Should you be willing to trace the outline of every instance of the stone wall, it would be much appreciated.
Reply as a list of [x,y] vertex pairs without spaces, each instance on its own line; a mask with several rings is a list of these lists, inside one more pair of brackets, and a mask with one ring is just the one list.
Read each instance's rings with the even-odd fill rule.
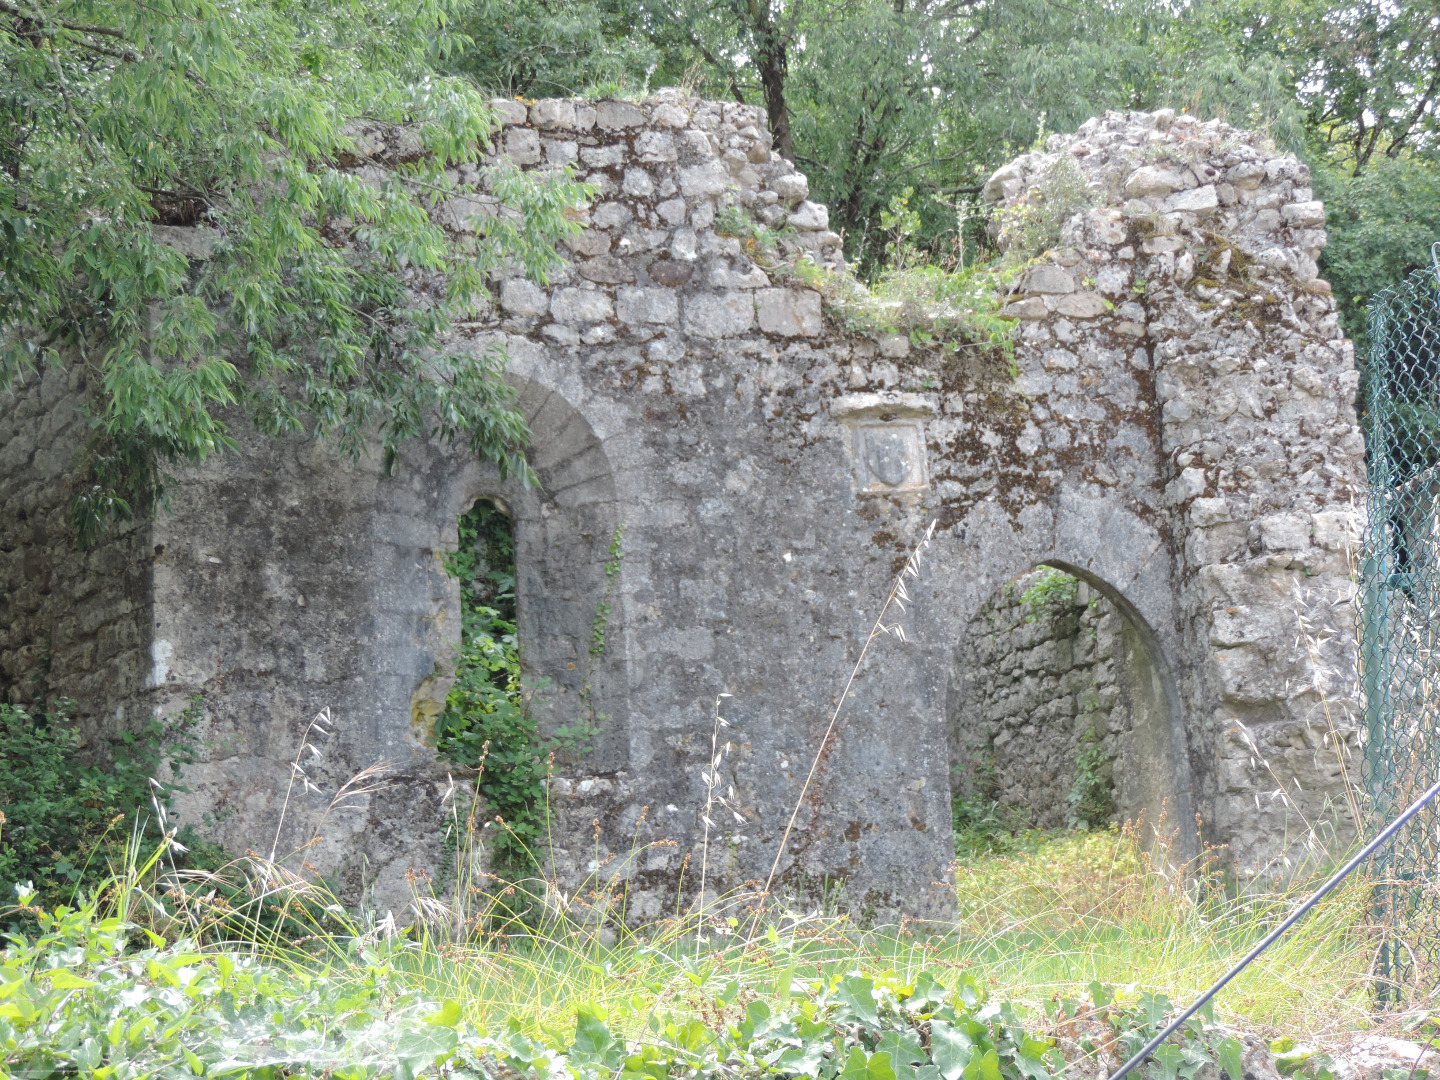
[[1078,815],[1076,777],[1082,754],[1095,756],[1088,766],[1114,805],[1111,821],[1156,823],[1169,808],[1163,804],[1169,792],[1154,779],[1173,771],[1163,697],[1153,664],[1135,630],[1112,602],[1077,580],[1047,596],[1030,593],[1045,571],[1022,575],[996,592],[973,618],[956,653],[947,702],[951,728],[952,781],[957,794],[989,800],[1019,811],[1026,825],[1049,829],[1080,823],[1101,824]]
[[[722,770],[740,814],[712,834],[709,876],[719,893],[766,877],[827,722],[897,570],[932,521],[937,527],[906,607],[870,648],[780,862],[783,889],[813,893],[838,888],[874,917],[945,914],[951,853],[949,681],[972,620],[1001,586],[1043,563],[1076,575],[1124,617],[1150,670],[1153,751],[1134,754],[1148,807],[1164,802],[1252,872],[1304,840],[1285,814],[1322,815],[1339,792],[1335,752],[1323,745],[1322,691],[1339,705],[1354,669],[1354,631],[1344,622],[1362,445],[1352,405],[1356,371],[1312,259],[1324,232],[1301,165],[1253,134],[1168,114],[1110,114],[999,171],[985,189],[1012,235],[1044,209],[1061,161],[1091,205],[1066,208],[1061,239],[1019,279],[1006,311],[1018,322],[1013,357],[914,346],[903,336],[852,334],[806,283],[716,227],[738,211],[793,230],[784,244],[839,269],[838,241],[792,165],[771,152],[760,109],[663,93],[641,102],[504,101],[493,150],[532,170],[573,164],[602,194],[581,212],[570,265],[545,289],[516,276],[494,281],[495,307],[454,328],[454,349],[506,349],[543,487],[526,491],[443,444],[406,446],[395,476],[303,440],[245,440],[246,451],[181,474],[151,539],[120,562],[152,608],[143,647],[95,686],[80,638],[66,639],[65,686],[98,714],[126,686],[151,677],[149,706],[169,714],[198,692],[207,700],[205,747],[182,812],[237,850],[273,843],[290,760],[312,714],[327,706],[335,724],[310,775],[320,790],[291,801],[280,849],[307,842],[311,865],[338,875],[350,896],[403,904],[410,871],[435,865],[446,776],[427,731],[458,645],[458,588],[442,571],[459,516],[478,496],[503,500],[515,517],[520,631],[527,677],[548,686],[539,706],[546,729],[584,715],[599,729],[592,750],[555,777],[555,875],[570,890],[599,869],[628,879],[633,917],[670,910],[682,866],[699,860],[712,701],[724,691],[734,747]],[[354,771],[385,759],[395,783],[332,812],[329,794]],[[356,173],[379,183],[404,136],[365,134]],[[480,229],[495,203],[476,195],[435,208],[450,229]],[[55,539],[12,533],[11,560],[46,559]],[[1338,628],[1311,651],[1295,631],[1300,618]],[[42,492],[44,463],[27,454],[15,483]],[[34,620],[9,631],[7,656],[34,642]],[[588,650],[600,605],[610,610],[602,654]],[[617,527],[625,551],[617,574],[604,567]],[[472,177],[495,158],[480,152],[456,173]]]
[[[1099,206],[1071,217],[1053,261],[1032,271],[1011,310],[1026,323],[1020,334],[1056,368],[1078,365],[1097,347],[1131,348],[1136,366],[1152,374],[1168,538],[1173,552],[1179,633],[1195,662],[1181,676],[1196,806],[1241,873],[1261,872],[1275,855],[1275,837],[1292,836],[1297,855],[1309,821],[1347,832],[1341,774],[1359,744],[1351,551],[1358,537],[1363,445],[1352,404],[1358,380],[1352,345],[1342,338],[1329,285],[1317,276],[1316,257],[1326,241],[1323,205],[1314,199],[1306,165],[1276,151],[1263,137],[1164,110],[1146,116],[1107,115],[1000,170],[986,185],[986,197],[1014,208],[1038,197],[1061,160],[1078,166]],[[1083,338],[1067,342],[1080,314],[1086,318]]]
[[37,709],[48,697],[68,696],[77,703],[77,717],[94,753],[101,749],[95,737],[145,718],[145,690],[165,659],[152,653],[149,625],[152,553],[148,523],[124,523],[88,551],[76,546],[70,518],[73,498],[84,477],[77,473],[90,433],[81,409],[89,399],[82,371],[47,368],[6,393],[0,416],[0,651],[0,700]]

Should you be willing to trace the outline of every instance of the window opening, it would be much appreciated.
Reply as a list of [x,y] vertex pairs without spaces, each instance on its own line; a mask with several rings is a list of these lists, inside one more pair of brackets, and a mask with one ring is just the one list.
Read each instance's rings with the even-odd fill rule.
[[521,680],[520,645],[517,634],[515,544],[512,518],[491,500],[480,500],[458,520],[459,545],[446,562],[447,571],[460,582],[461,638],[454,683],[435,728],[437,751],[458,769],[475,776],[474,792],[486,821],[498,820],[495,830],[486,830],[491,867],[497,871],[523,871],[533,867],[543,828],[544,765],[536,723],[527,706]]

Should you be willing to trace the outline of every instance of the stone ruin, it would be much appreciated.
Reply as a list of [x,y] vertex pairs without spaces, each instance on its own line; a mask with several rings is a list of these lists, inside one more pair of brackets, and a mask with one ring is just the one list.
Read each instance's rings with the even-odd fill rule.
[[[383,759],[394,782],[325,820],[306,861],[382,907],[406,902],[408,873],[438,863],[446,773],[427,730],[447,690],[459,636],[459,590],[442,565],[476,499],[497,500],[514,520],[522,655],[543,730],[587,716],[599,733],[550,783],[555,843],[546,866],[568,888],[599,867],[628,881],[632,918],[670,911],[684,866],[698,858],[713,701],[723,691],[734,746],[721,770],[743,820],[721,823],[708,853],[717,892],[765,877],[837,696],[897,571],[931,522],[937,525],[904,611],[871,647],[781,862],[782,890],[836,895],[873,917],[942,917],[951,904],[952,793],[974,793],[979,761],[1039,824],[1058,823],[1084,747],[1106,753],[1118,814],[1159,826],[1177,859],[1214,843],[1242,876],[1299,851],[1307,829],[1350,831],[1342,790],[1360,744],[1351,706],[1356,658],[1350,562],[1363,474],[1354,359],[1315,261],[1326,232],[1303,165],[1256,134],[1170,112],[1107,114],[1000,169],[983,189],[1003,232],[1056,202],[1059,180],[1083,196],[1052,246],[1017,278],[1003,311],[1017,322],[1012,359],[848,331],[801,279],[759,265],[715,224],[731,205],[788,234],[787,246],[843,273],[840,241],[794,166],[772,152],[761,109],[665,92],[640,102],[501,101],[494,150],[533,170],[568,165],[599,187],[565,270],[548,289],[517,277],[495,283],[495,307],[454,328],[454,348],[505,347],[542,487],[527,490],[442,444],[410,444],[394,477],[305,439],[263,440],[236,423],[243,450],[177,476],[167,511],[78,552],[66,526],[69,469],[85,436],[80,369],[50,370],[20,389],[0,415],[1,686],[13,701],[66,693],[91,737],[204,697],[200,760],[187,768],[178,812],[236,852],[270,845],[297,741],[312,715],[328,707],[336,731],[310,773],[323,792],[291,799],[286,840],[310,836],[340,782]],[[1040,567],[1060,568],[1083,583],[1074,605],[1029,622],[1008,584]],[[437,208],[452,229],[469,230],[486,207],[474,199]],[[600,604],[610,609],[598,657],[589,649]],[[205,246],[175,229],[166,238],[199,259]],[[618,530],[624,551],[615,575],[605,569]]]

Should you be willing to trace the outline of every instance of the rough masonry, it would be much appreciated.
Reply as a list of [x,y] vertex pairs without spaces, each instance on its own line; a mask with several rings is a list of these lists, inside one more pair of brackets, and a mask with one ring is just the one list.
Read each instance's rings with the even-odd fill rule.
[[[20,390],[0,415],[1,684],[14,701],[70,693],[91,732],[204,698],[203,760],[187,769],[182,814],[235,850],[269,849],[296,749],[311,716],[328,707],[335,727],[288,812],[281,850],[319,836],[304,856],[358,898],[403,904],[409,871],[435,866],[447,772],[426,740],[459,641],[458,591],[442,567],[460,516],[478,497],[501,500],[515,520],[520,638],[544,728],[587,717],[599,734],[551,785],[557,841],[550,866],[568,888],[597,871],[626,877],[636,918],[668,911],[682,865],[697,856],[712,703],[722,691],[735,745],[722,768],[744,821],[723,824],[711,847],[710,879],[720,893],[765,875],[830,711],[898,569],[929,523],[938,523],[896,634],[874,642],[781,865],[784,890],[837,893],[873,917],[946,913],[953,748],[977,732],[951,726],[956,660],[976,653],[966,628],[1005,585],[1042,564],[1067,570],[1114,610],[1148,680],[1144,749],[1117,758],[1129,812],[1176,823],[1178,852],[1220,842],[1240,874],[1261,873],[1314,823],[1343,821],[1341,769],[1358,742],[1346,708],[1356,662],[1348,570],[1364,451],[1353,408],[1357,369],[1314,261],[1326,235],[1304,166],[1258,135],[1168,112],[1105,115],[1000,169],[984,188],[1002,240],[1070,192],[1061,238],[1017,279],[1005,313],[1017,322],[1012,359],[848,333],[803,281],[761,266],[716,223],[734,210],[791,233],[788,245],[841,273],[840,241],[799,173],[771,150],[760,109],[664,92],[640,102],[496,102],[503,124],[491,149],[532,170],[568,165],[600,187],[564,272],[548,289],[518,278],[495,282],[495,307],[454,330],[456,348],[506,348],[542,487],[526,491],[443,445],[409,446],[395,477],[304,440],[263,441],[236,427],[245,449],[177,478],[167,513],[77,554],[64,525],[67,466],[84,435],[80,379],[54,370]],[[384,759],[392,785],[327,811],[345,778]],[[487,202],[471,198],[435,210],[455,230],[483,227]],[[356,169],[377,179],[397,136],[374,132]],[[600,603],[611,604],[598,659],[588,649]],[[205,246],[178,229],[169,239],[200,259]],[[613,577],[604,566],[618,529],[624,553]]]
[[971,621],[956,653],[947,702],[951,731],[952,786],[959,795],[991,801],[1006,809],[1001,822],[1046,829],[1072,825],[1091,827],[1115,820],[1172,832],[1175,822],[1143,820],[1163,807],[1170,789],[1160,781],[1174,772],[1163,682],[1137,632],[1113,604],[1087,584],[1043,570],[1024,575],[995,592]]

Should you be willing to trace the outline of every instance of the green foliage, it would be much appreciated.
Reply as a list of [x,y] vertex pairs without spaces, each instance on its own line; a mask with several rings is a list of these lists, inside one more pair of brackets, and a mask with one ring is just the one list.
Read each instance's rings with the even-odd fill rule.
[[1067,799],[1070,809],[1070,823],[1072,827],[1097,828],[1110,823],[1117,810],[1114,796],[1113,759],[1092,734],[1083,741],[1075,760],[1075,774]]
[[[476,161],[494,123],[480,91],[464,79],[438,76],[432,64],[461,44],[451,28],[460,0],[380,0],[362,7],[328,0],[301,6],[263,0],[216,6],[196,0],[30,0],[0,9],[0,373],[0,388],[47,362],[80,366],[94,392],[93,444],[75,506],[75,526],[87,537],[158,494],[166,461],[196,461],[235,445],[222,414],[238,406],[267,434],[312,432],[357,455],[378,435],[389,468],[402,442],[423,433],[463,442],[478,455],[522,475],[524,426],[500,378],[501,353],[446,352],[441,343],[453,317],[484,303],[486,275],[513,264],[541,280],[558,264],[555,243],[577,227],[563,215],[585,192],[561,174],[531,177],[497,165],[467,185],[447,166]],[[489,216],[481,238],[451,235],[427,216],[432,205],[470,193],[516,211]],[[210,247],[187,258],[161,226],[200,225],[190,244]],[[356,161],[382,161],[391,171],[373,180],[343,167]],[[361,130],[391,124],[392,147],[366,143]]]
[[1022,260],[1035,257],[1059,243],[1063,226],[1076,213],[1095,204],[1096,196],[1072,156],[1063,153],[1051,164],[1025,202],[996,211],[1000,245],[1012,256]]
[[597,602],[592,628],[589,655],[591,662],[598,660],[604,651],[609,620],[612,611],[614,594],[623,556],[621,543],[624,524],[616,526],[607,552],[609,557],[605,565],[606,587],[605,595]]
[[539,0],[475,0],[460,11],[456,29],[469,40],[466,47],[447,59],[445,66],[500,94],[530,97],[577,96],[589,98],[616,97],[642,90],[660,57],[653,43],[634,33],[633,15],[624,4],[575,0],[556,5]]
[[1331,284],[1347,335],[1356,340],[1359,356],[1364,357],[1369,335],[1367,303],[1374,294],[1397,283],[1414,269],[1431,265],[1430,246],[1440,238],[1440,166],[1429,160],[1382,157],[1358,176],[1321,164],[1312,170],[1316,195],[1326,201],[1329,242],[1323,254],[1323,271]]
[[121,859],[134,829],[146,830],[155,844],[157,824],[151,801],[167,808],[173,791],[184,789],[151,782],[162,773],[162,763],[169,760],[178,780],[180,767],[192,760],[189,732],[199,716],[199,701],[168,726],[152,716],[140,730],[123,732],[111,745],[105,764],[84,764],[79,755],[82,743],[64,702],[34,715],[19,707],[0,703],[0,888],[9,889],[19,883],[31,883],[42,904],[69,902],[104,879]]
[[1030,609],[1026,616],[1026,621],[1032,623],[1050,617],[1075,604],[1080,579],[1053,567],[1041,567],[1035,574],[1032,582],[1020,595],[1019,600]]
[[[346,961],[332,970],[277,966],[244,949],[199,950],[187,939],[169,945],[154,934],[132,945],[134,927],[89,909],[34,912],[40,931],[33,939],[16,939],[0,960],[0,1058],[7,1073],[41,1078],[77,1074],[104,1077],[223,1075],[245,1080],[276,1076],[410,1079],[423,1072],[460,1075],[514,1075],[573,1080],[772,1075],[834,1080],[1047,1080],[1066,1064],[1053,1039],[1034,1028],[1059,1023],[1080,1034],[1080,1051],[1092,1055],[1113,1038],[1125,1056],[1139,1048],[1173,1010],[1167,998],[1149,993],[1118,1001],[1113,990],[1094,983],[1091,1003],[1061,999],[1046,1017],[989,996],[972,974],[946,974],[953,988],[923,970],[911,982],[852,970],[811,980],[786,972],[762,998],[733,979],[717,992],[695,977],[697,1009],[674,1013],[637,995],[627,1007],[578,1006],[571,1025],[541,1028],[518,1016],[498,1032],[482,1032],[454,997],[435,1002],[407,989],[402,973],[412,946],[404,938],[351,940]],[[1196,1019],[1140,1074],[1148,1080],[1173,1080],[1205,1068],[1229,1068],[1240,1054],[1234,1039]],[[772,931],[772,944],[788,944]]]
[[447,558],[447,571],[461,582],[462,643],[455,671],[456,679],[434,728],[438,753],[459,767],[479,771],[474,790],[490,812],[503,820],[490,840],[494,865],[501,870],[527,869],[543,827],[543,781],[547,772],[537,726],[524,701],[515,615],[514,535],[508,515],[484,499],[459,519],[459,549]]
[[983,791],[974,795],[955,795],[952,799],[952,818],[955,852],[958,858],[969,859],[983,856],[1004,854],[1027,849],[1031,844],[1032,838],[1027,817],[1021,808],[1004,806],[994,799],[992,793]]

